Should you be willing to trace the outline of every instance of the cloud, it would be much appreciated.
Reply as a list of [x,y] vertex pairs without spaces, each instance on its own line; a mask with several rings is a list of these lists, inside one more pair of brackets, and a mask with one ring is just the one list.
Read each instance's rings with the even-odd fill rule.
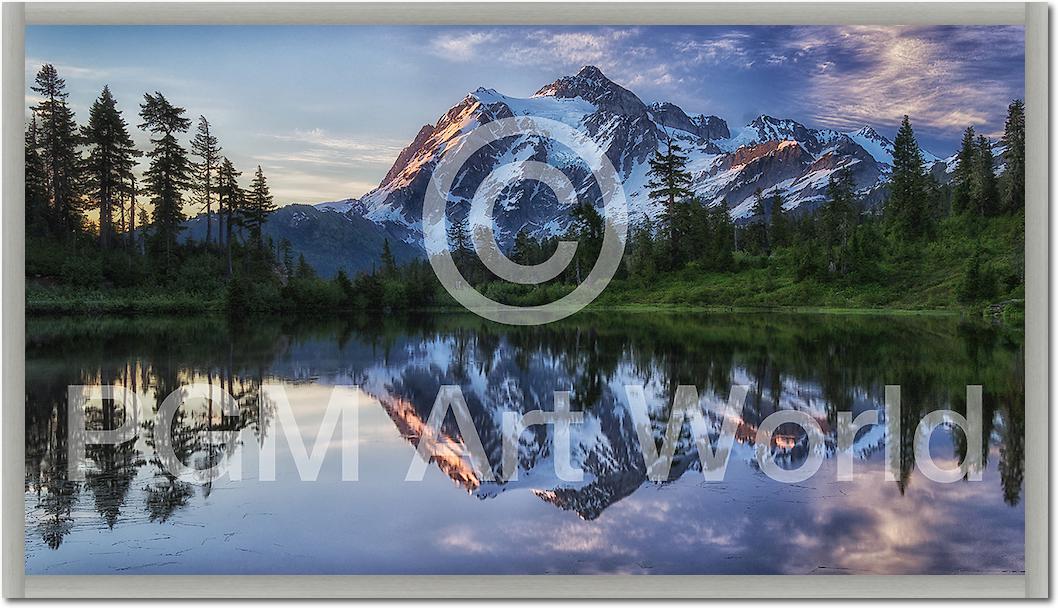
[[492,32],[472,31],[459,34],[444,34],[432,40],[431,44],[434,55],[456,61],[466,62],[475,58],[479,47],[495,41],[499,38],[498,34]]
[[812,42],[803,46],[814,60],[804,88],[812,117],[820,124],[837,128],[853,127],[866,123],[897,124],[905,113],[919,126],[939,131],[960,130],[971,124],[995,130],[1000,125],[1006,106],[1012,98],[1021,94],[1020,79],[1010,77],[1010,72],[1023,69],[1023,28],[931,28],[847,27],[834,32],[827,42],[819,43],[816,32],[807,34]]
[[352,179],[343,171],[328,171],[317,168],[303,169],[270,161],[261,160],[255,157],[253,161],[261,163],[266,174],[277,204],[282,205],[293,203],[317,203],[361,196],[376,187],[377,183],[362,180]]
[[308,130],[295,130],[289,133],[267,135],[273,140],[302,144],[298,151],[280,156],[292,162],[306,162],[345,165],[353,163],[391,165],[404,146],[403,142],[391,139],[371,139],[334,136],[319,128]]
[[675,78],[667,72],[653,44],[639,39],[639,28],[612,28],[607,27],[581,30],[566,28],[542,28],[478,31],[442,34],[429,41],[429,49],[432,54],[454,62],[484,61],[519,67],[543,67],[570,73],[583,65],[597,65],[609,76],[630,85],[636,82],[662,86],[676,82]]
[[378,185],[370,176],[378,174],[391,166],[405,143],[394,139],[341,136],[316,127],[312,129],[259,135],[270,142],[261,146],[264,151],[250,156],[254,164],[261,164],[270,178],[277,200],[285,202],[321,202],[362,195]]
[[[99,80],[110,78],[112,74],[111,70],[97,68],[51,62],[58,74],[61,78]],[[31,83],[41,68],[48,62],[42,59],[26,57],[25,64],[27,82]]]
[[723,34],[701,38],[687,38],[678,42],[674,46],[674,50],[680,60],[686,65],[725,65],[748,69],[756,63],[757,59],[749,45],[751,38],[750,34],[743,32],[729,32]]

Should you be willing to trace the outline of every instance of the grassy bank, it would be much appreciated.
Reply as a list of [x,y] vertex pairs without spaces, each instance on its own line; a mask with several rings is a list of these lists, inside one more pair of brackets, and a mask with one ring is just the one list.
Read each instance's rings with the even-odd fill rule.
[[[722,271],[707,269],[693,262],[678,270],[643,276],[632,275],[622,269],[591,307],[597,310],[707,310],[770,309],[802,312],[861,313],[865,312],[910,313],[941,312],[1020,323],[1024,322],[1021,238],[1023,227],[1019,216],[987,219],[952,217],[941,223],[936,239],[907,244],[875,261],[872,273],[841,276],[822,272],[806,276],[796,247],[781,248],[764,257],[737,252],[730,267]],[[175,314],[222,313],[230,309],[232,292],[213,266],[193,257],[170,286],[97,286],[101,283],[85,267],[83,253],[49,264],[63,272],[31,274],[27,284],[27,311],[33,313],[116,314]],[[293,277],[282,287],[273,279],[240,283],[242,291],[250,290],[259,303],[239,314],[280,313],[340,313],[365,308],[365,293],[377,292],[366,306],[381,311],[424,308],[462,309],[437,283],[427,265],[396,270],[391,278],[374,281]],[[489,298],[513,305],[530,306],[556,301],[575,287],[561,282],[535,286],[486,281],[476,287]],[[965,298],[966,285],[976,271],[979,297]],[[33,267],[48,268],[37,255]],[[72,260],[81,262],[71,269]]]

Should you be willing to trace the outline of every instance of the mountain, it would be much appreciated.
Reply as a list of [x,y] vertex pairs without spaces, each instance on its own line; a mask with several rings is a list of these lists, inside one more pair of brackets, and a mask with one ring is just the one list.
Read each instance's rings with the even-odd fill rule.
[[[284,238],[290,241],[293,255],[303,254],[308,262],[321,276],[332,277],[341,269],[351,276],[363,272],[369,272],[377,267],[384,241],[388,239],[395,258],[400,264],[421,257],[420,250],[404,242],[383,225],[364,218],[362,205],[355,198],[317,205],[293,204],[281,207],[274,212],[263,228],[264,235],[278,245]],[[206,234],[205,215],[199,215],[186,222],[180,238],[203,241]],[[213,232],[215,239],[218,228],[214,218]]]
[[[293,205],[276,214],[265,231],[270,235],[289,238],[310,261],[319,260],[324,276],[340,267],[353,272],[372,268],[384,239],[389,239],[399,260],[424,255],[421,224],[424,193],[438,163],[466,143],[466,135],[478,126],[508,117],[529,116],[556,120],[587,134],[605,153],[624,184],[633,224],[658,217],[663,208],[649,199],[649,158],[669,141],[677,143],[688,156],[694,193],[706,205],[728,205],[736,222],[748,219],[757,191],[782,194],[785,209],[797,213],[811,212],[825,200],[826,186],[833,172],[848,169],[865,204],[872,206],[882,202],[892,162],[893,142],[868,124],[854,133],[812,128],[791,119],[761,115],[736,130],[718,116],[688,113],[672,102],[644,103],[636,94],[612,81],[593,65],[544,86],[529,98],[511,97],[484,86],[468,94],[433,123],[422,126],[409,144],[401,151],[377,188],[362,197],[310,206]],[[505,138],[476,151],[457,173],[449,200],[449,218],[466,215],[476,189],[495,168],[513,161],[535,160],[559,168],[575,186],[580,198],[598,203],[599,193],[588,165],[560,143],[531,136]],[[534,180],[524,180],[497,193],[496,235],[502,246],[509,246],[521,228],[539,237],[562,235],[570,225],[569,206],[557,200],[552,191]],[[942,182],[950,178],[954,157],[943,159],[923,150],[928,169]]]
[[[609,80],[597,67],[586,66],[574,75],[563,77],[539,89],[531,98],[514,98],[483,87],[471,93],[432,124],[424,126],[410,145],[403,150],[379,188],[362,198],[370,220],[399,225],[409,245],[421,238],[417,223],[421,220],[422,197],[434,167],[446,153],[458,148],[465,134],[479,125],[510,116],[535,116],[558,120],[589,134],[604,151],[624,181],[633,223],[660,215],[661,207],[649,200],[647,171],[650,156],[670,139],[680,145],[689,156],[695,194],[707,205],[728,204],[737,220],[747,218],[757,189],[782,193],[787,210],[811,211],[824,200],[826,184],[835,171],[849,168],[861,193],[869,195],[883,185],[891,167],[892,142],[869,126],[852,133],[810,128],[796,121],[761,115],[734,133],[719,116],[690,115],[674,103],[662,102],[646,105],[634,93]],[[495,166],[515,160],[541,160],[563,169],[582,193],[589,189],[586,168],[549,142],[526,138],[497,145],[472,160],[453,195],[453,214],[464,214],[475,187]],[[505,211],[497,220],[497,235],[506,244],[523,227],[536,236],[554,236],[568,228],[568,211],[554,199],[549,190],[524,184],[504,191],[498,204]],[[941,160],[924,151],[929,165]]]

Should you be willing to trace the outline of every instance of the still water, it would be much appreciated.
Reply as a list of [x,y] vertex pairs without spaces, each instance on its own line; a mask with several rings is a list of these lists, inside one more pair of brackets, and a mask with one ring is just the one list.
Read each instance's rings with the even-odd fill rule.
[[[391,574],[395,573],[874,574],[1016,573],[1024,571],[1024,427],[1023,334],[1010,329],[945,317],[751,313],[711,314],[610,313],[586,313],[542,327],[514,328],[455,313],[407,318],[232,322],[219,319],[54,318],[29,320],[27,332],[25,517],[27,574]],[[570,391],[572,408],[583,412],[583,423],[572,427],[572,460],[585,471],[582,482],[564,482],[554,473],[550,427],[534,427],[519,438],[519,480],[506,483],[485,480],[456,455],[432,460],[421,483],[403,481],[440,386],[459,384],[493,468],[500,474],[502,412],[553,408],[553,391]],[[732,385],[750,386],[724,481],[706,482],[686,428],[667,483],[648,481],[623,386],[644,385],[655,436],[661,440],[676,386],[694,384],[706,409],[726,402]],[[912,438],[916,423],[932,409],[966,410],[966,384],[983,384],[984,431],[983,480],[940,484],[925,478],[915,466]],[[88,446],[84,481],[67,480],[67,385],[114,384],[141,401],[136,437],[116,446]],[[328,443],[317,481],[302,481],[270,404],[261,385],[282,383],[306,446],[311,450],[333,386],[356,385],[358,481],[342,481],[341,438]],[[811,479],[794,485],[774,481],[762,473],[752,453],[756,427],[769,413],[794,408],[816,418],[825,435],[823,464]],[[200,400],[182,406],[174,421],[173,447],[180,459],[200,468],[237,460],[242,466],[242,480],[221,476],[202,486],[167,475],[155,450],[153,413],[166,395],[198,382],[231,393],[241,415],[226,418]],[[853,445],[854,480],[837,481],[837,412],[882,410],[885,384],[902,385],[899,480],[886,482],[883,427],[861,429]],[[952,426],[939,428],[929,444],[937,463],[954,463],[967,451],[964,435]],[[776,441],[777,457],[794,467],[805,459],[805,433],[791,424]],[[129,413],[113,401],[96,402],[86,412],[88,429],[116,428]],[[263,447],[277,451],[276,481],[261,481],[258,464]],[[455,443],[462,439],[451,417],[443,430]]]

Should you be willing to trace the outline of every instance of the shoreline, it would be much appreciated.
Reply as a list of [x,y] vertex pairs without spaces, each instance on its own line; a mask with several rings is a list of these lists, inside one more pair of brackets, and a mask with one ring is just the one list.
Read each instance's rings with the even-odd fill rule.
[[[989,304],[979,308],[960,307],[921,309],[874,307],[865,308],[821,305],[773,306],[748,306],[631,303],[618,305],[612,304],[590,305],[582,310],[587,313],[621,312],[634,314],[657,313],[797,314],[804,315],[963,317],[987,321],[985,313],[992,306],[1005,303]],[[152,298],[87,302],[74,304],[26,298],[26,313],[42,317],[71,317],[97,315],[116,317],[139,317],[189,315],[208,317],[222,317],[228,314],[221,302],[209,301],[202,306],[192,296],[164,302]],[[354,315],[393,314],[385,311],[337,309],[329,310],[307,309],[267,312],[241,313],[243,317],[264,318],[288,315],[299,316],[325,314],[340,316]],[[423,308],[410,308],[399,312],[408,314],[474,314],[461,307],[438,306]]]

